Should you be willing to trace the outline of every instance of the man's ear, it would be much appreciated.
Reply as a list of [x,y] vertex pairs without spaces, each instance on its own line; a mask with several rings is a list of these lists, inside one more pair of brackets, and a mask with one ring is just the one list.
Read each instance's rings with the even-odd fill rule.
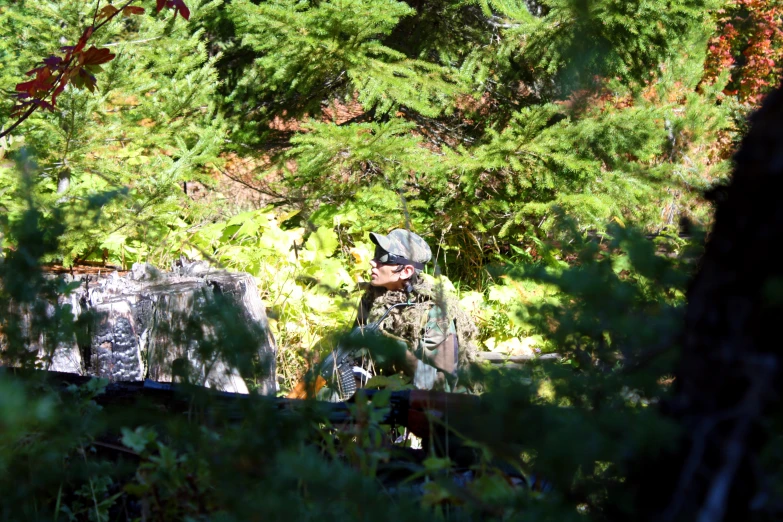
[[403,269],[400,273],[400,279],[406,280],[411,278],[415,271],[414,267],[411,265],[405,265]]

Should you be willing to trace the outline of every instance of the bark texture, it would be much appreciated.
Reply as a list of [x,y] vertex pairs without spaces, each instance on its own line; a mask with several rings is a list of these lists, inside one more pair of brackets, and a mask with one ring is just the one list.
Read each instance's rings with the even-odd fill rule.
[[781,345],[778,323],[783,316],[783,265],[776,251],[783,241],[783,93],[779,90],[770,94],[759,111],[752,116],[751,128],[735,157],[735,171],[729,184],[711,192],[716,205],[715,225],[707,244],[700,268],[689,289],[685,328],[681,339],[682,354],[676,374],[674,397],[664,405],[665,412],[683,428],[683,435],[675,451],[645,466],[643,475],[647,486],[640,489],[638,511],[657,521],[692,520],[707,522],[761,518],[773,508],[764,488],[759,456],[767,437],[764,426],[765,418],[778,404],[781,388]]
[[89,317],[89,339],[78,345],[59,345],[52,355],[40,354],[47,370],[105,377],[112,381],[140,381],[146,378],[163,382],[174,382],[187,377],[193,382],[228,392],[248,393],[246,378],[252,377],[250,368],[264,367],[265,378],[254,381],[263,395],[276,393],[275,366],[276,344],[269,330],[264,306],[251,275],[217,270],[202,262],[192,263],[181,261],[169,272],[160,271],[150,265],[137,264],[123,277],[114,272],[105,277],[90,275],[67,275],[66,280],[79,280],[83,284],[68,297],[75,316]]

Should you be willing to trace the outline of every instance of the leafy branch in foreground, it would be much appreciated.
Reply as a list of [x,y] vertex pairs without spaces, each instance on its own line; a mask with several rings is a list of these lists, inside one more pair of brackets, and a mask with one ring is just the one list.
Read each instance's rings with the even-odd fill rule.
[[[97,83],[95,73],[102,71],[101,65],[109,62],[117,56],[105,48],[99,48],[93,45],[88,48],[87,44],[95,33],[119,15],[128,16],[145,14],[144,8],[132,4],[137,0],[130,0],[118,8],[109,3],[100,8],[100,0],[94,11],[91,25],[85,28],[75,45],[61,47],[62,57],[54,54],[43,59],[39,66],[27,72],[27,76],[35,76],[31,80],[17,84],[15,89],[18,101],[12,110],[11,115],[17,118],[8,128],[0,131],[0,138],[5,137],[31,116],[36,109],[42,108],[54,112],[58,97],[69,84],[79,88],[86,88],[93,93]],[[190,12],[182,0],[157,0],[157,13],[164,7],[172,8],[184,18],[189,20]]]
[[[188,198],[185,184],[197,180],[209,183],[207,164],[216,164],[225,136],[225,125],[215,110],[214,99],[219,80],[214,65],[218,57],[210,57],[202,34],[193,23],[217,9],[220,2],[188,2],[190,20],[155,15],[134,16],[109,24],[93,35],[89,45],[110,49],[116,57],[104,65],[94,92],[69,86],[58,96],[56,111],[38,110],[7,140],[3,152],[10,161],[0,164],[0,205],[11,222],[25,211],[16,195],[21,190],[18,169],[13,162],[26,154],[33,156],[38,167],[33,181],[35,198],[45,214],[59,208],[67,227],[58,251],[45,260],[71,264],[78,260],[101,261],[104,256],[127,256],[126,251],[147,252],[156,248],[171,232],[201,222],[208,205],[200,205]],[[94,6],[77,0],[58,3],[60,11],[53,12],[36,3],[0,12],[0,40],[9,44],[0,53],[14,58],[4,62],[0,75],[2,88],[12,89],[29,64],[45,53],[53,41],[67,41],[92,19]],[[100,207],[100,221],[84,223],[75,218],[92,195],[115,191],[118,196]],[[0,121],[8,121],[13,99],[0,98]],[[43,31],[54,26],[54,35]]]

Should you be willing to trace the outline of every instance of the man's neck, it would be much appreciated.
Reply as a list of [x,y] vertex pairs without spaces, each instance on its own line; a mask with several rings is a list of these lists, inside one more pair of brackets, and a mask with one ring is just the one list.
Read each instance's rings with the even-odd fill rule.
[[376,286],[376,288],[382,288],[388,291],[401,291],[405,288],[405,283],[404,279],[399,281],[392,282],[382,285]]

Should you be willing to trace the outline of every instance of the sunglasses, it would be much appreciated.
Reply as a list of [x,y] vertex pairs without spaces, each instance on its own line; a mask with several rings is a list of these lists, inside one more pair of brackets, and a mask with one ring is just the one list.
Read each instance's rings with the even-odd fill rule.
[[419,269],[423,269],[423,264],[409,260],[403,256],[401,256],[387,252],[376,245],[373,260],[376,264],[383,265],[411,265]]

